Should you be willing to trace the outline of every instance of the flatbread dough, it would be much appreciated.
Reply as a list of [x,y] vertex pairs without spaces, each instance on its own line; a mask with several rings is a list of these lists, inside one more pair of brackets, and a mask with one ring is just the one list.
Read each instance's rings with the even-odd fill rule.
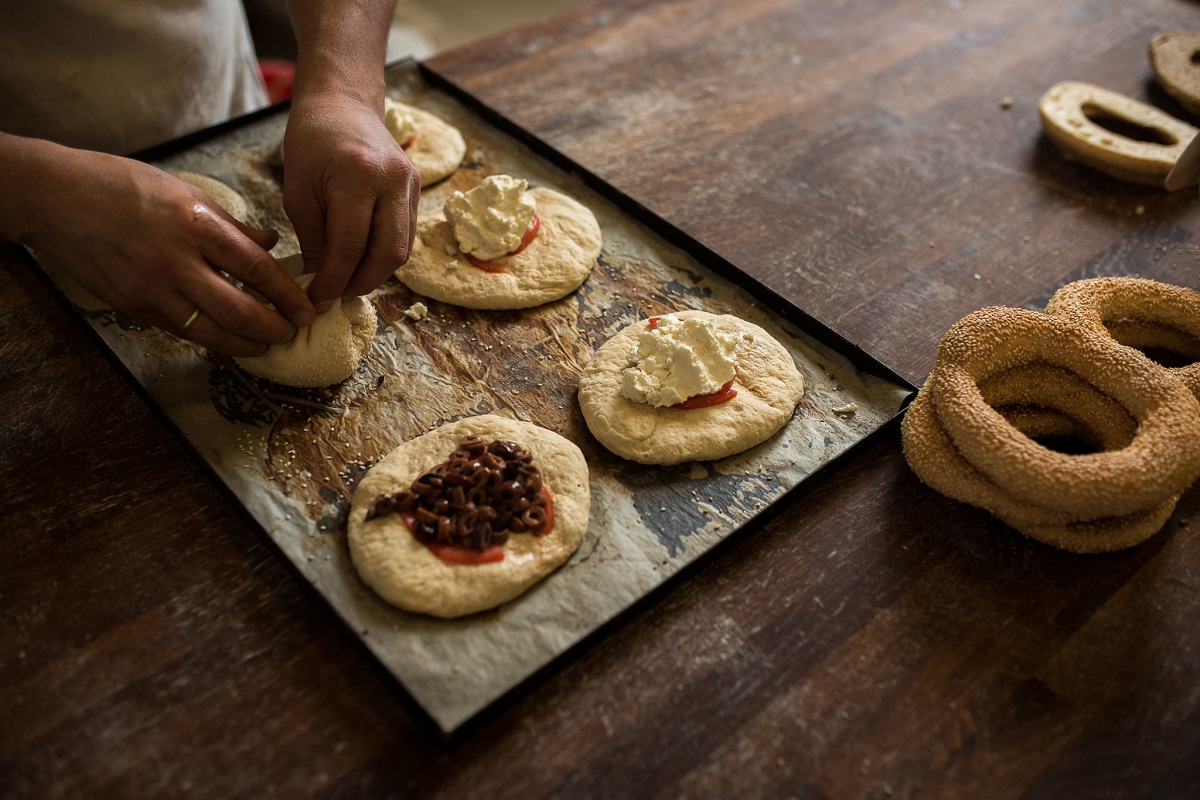
[[[590,496],[587,465],[579,448],[563,437],[537,425],[486,414],[449,423],[399,446],[370,469],[354,493],[348,523],[348,540],[351,558],[363,581],[388,603],[403,609],[444,618],[454,618],[490,609],[517,597],[567,560],[580,544],[588,526]],[[465,436],[478,435],[487,440],[514,441],[528,449],[552,498],[555,519],[553,529],[545,535],[511,534],[504,547],[505,559],[491,563],[463,565],[446,563],[416,538],[398,513],[364,520],[374,498],[408,488],[417,477],[445,460]]]
[[697,317],[710,318],[717,327],[737,334],[752,333],[753,339],[740,338],[736,353],[738,371],[735,381],[736,397],[717,405],[686,410],[635,403],[620,394],[621,372],[627,365],[627,354],[637,346],[637,336],[649,324],[644,319],[620,331],[598,349],[580,377],[578,399],[589,430],[605,447],[622,457],[645,464],[673,464],[693,460],[713,460],[730,456],[765,441],[788,422],[803,394],[803,380],[788,352],[762,328],[733,316],[689,310],[676,313],[680,318]]
[[245,198],[235,190],[226,184],[210,176],[185,171],[174,173],[176,177],[201,189],[219,206],[231,216],[243,223],[247,222],[249,211]]
[[573,199],[547,187],[529,189],[535,200],[541,227],[530,245],[515,256],[500,260],[509,270],[505,273],[493,273],[473,266],[459,253],[452,229],[441,209],[418,218],[417,233],[409,261],[395,272],[397,278],[415,292],[446,303],[470,308],[495,310],[530,308],[562,298],[578,288],[588,276],[601,250],[602,238],[600,227],[591,211]]
[[[298,387],[319,388],[339,383],[352,375],[371,345],[377,326],[377,315],[372,304],[364,297],[338,298],[308,326],[300,329],[294,339],[286,344],[270,346],[264,355],[251,358],[234,358],[235,363],[249,373],[281,384]],[[316,275],[311,272],[294,278],[305,291]]]
[[458,129],[433,113],[386,97],[385,110],[394,107],[407,112],[412,118],[417,130],[417,135],[411,146],[404,153],[420,173],[423,187],[428,187],[447,178],[457,170],[466,155],[465,140]]

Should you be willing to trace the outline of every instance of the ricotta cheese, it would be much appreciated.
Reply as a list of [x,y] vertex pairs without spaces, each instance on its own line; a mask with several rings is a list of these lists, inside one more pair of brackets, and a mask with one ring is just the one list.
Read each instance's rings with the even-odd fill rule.
[[657,407],[672,406],[694,396],[715,392],[734,377],[736,365],[735,351],[740,337],[736,333],[718,330],[709,319],[694,317],[680,319],[672,314],[658,318],[656,327],[639,332],[636,347],[629,351],[621,377],[620,394],[628,400]]
[[506,175],[495,175],[487,178],[477,187],[465,193],[457,190],[444,204],[443,209],[460,250],[482,261],[492,261],[518,248],[535,215],[537,203],[527,191],[527,181]]

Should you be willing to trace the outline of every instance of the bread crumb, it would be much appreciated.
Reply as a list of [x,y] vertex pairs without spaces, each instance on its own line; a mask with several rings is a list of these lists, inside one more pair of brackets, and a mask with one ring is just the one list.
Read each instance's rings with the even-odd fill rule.
[[417,320],[424,319],[428,313],[428,309],[422,302],[415,302],[404,312],[407,317],[413,320]]
[[1014,96],[1008,95],[1001,99],[1000,104],[1000,108],[1006,110],[1012,108],[1015,102]]
[[856,403],[849,403],[840,407],[832,409],[832,411],[840,416],[852,416],[858,411],[858,407]]

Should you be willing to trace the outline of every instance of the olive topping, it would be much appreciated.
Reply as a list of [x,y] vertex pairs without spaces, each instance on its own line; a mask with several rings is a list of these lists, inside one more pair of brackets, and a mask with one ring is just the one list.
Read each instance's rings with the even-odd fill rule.
[[519,444],[508,441],[485,442],[480,436],[463,437],[447,460],[416,478],[408,489],[376,497],[367,510],[366,521],[392,513],[402,513],[419,542],[465,547],[480,551],[506,543],[509,532],[543,534],[549,518],[542,477],[529,452]]

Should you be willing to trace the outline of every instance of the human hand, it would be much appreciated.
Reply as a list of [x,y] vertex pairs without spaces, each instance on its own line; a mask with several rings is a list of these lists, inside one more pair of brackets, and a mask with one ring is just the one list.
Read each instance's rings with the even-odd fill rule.
[[[263,354],[269,344],[290,341],[298,325],[309,324],[316,314],[306,295],[266,251],[278,240],[276,232],[255,230],[233,219],[201,190],[147,164],[110,155],[69,149],[33,140],[16,140],[26,157],[19,162],[35,189],[14,239],[47,254],[64,267],[88,291],[120,312],[233,357]],[[281,313],[271,311],[217,272],[221,269],[269,299]],[[5,226],[11,234],[14,223],[6,208]],[[5,137],[0,146],[9,147],[17,137]]]
[[297,96],[293,103],[285,136],[284,207],[294,225],[304,257],[306,271],[318,273],[308,292],[318,309],[339,297],[366,294],[380,285],[408,259],[414,233],[420,188],[420,177],[382,121],[383,107],[375,108],[368,100],[335,91]]

